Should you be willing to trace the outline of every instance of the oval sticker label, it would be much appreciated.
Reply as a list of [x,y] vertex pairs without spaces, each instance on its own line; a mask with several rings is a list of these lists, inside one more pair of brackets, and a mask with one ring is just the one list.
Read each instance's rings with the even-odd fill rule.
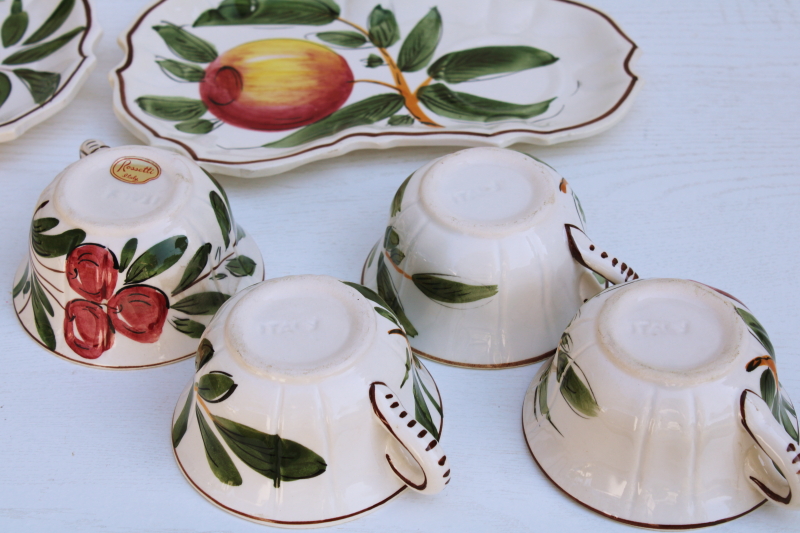
[[133,157],[122,157],[114,161],[110,169],[111,175],[115,178],[126,183],[135,184],[142,184],[157,179],[161,173],[161,169],[159,165],[153,161],[144,158],[131,156]]

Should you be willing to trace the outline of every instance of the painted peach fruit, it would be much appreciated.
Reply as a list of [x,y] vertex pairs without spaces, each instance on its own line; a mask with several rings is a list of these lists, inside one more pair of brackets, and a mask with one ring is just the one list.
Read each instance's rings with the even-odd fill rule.
[[108,313],[116,332],[135,341],[143,343],[153,343],[159,339],[166,319],[168,308],[168,300],[164,293],[156,288],[144,285],[135,285],[121,289],[108,303]]
[[276,131],[297,128],[318,121],[339,109],[347,100],[352,90],[353,74],[345,60],[326,46],[304,40],[290,39],[268,39],[242,44],[222,54],[207,67],[204,78],[200,85],[200,96],[211,113],[224,122],[238,127],[263,131]]

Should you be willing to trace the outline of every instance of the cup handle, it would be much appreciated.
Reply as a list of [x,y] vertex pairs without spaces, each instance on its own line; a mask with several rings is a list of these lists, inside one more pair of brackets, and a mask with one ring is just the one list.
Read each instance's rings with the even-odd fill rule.
[[618,259],[599,249],[580,228],[571,224],[565,224],[568,243],[571,254],[578,263],[602,276],[607,280],[615,285],[639,278],[638,274],[624,262],[620,263]]
[[83,142],[80,147],[79,150],[80,157],[81,159],[101,149],[109,148],[109,146],[100,141],[94,139],[90,139]]
[[751,390],[747,389],[742,392],[740,399],[740,408],[741,420],[744,428],[753,439],[757,445],[780,470],[788,484],[788,494],[782,495],[787,490],[785,486],[780,489],[774,490],[756,476],[763,474],[747,460],[745,464],[746,475],[756,488],[766,497],[778,503],[795,508],[800,508],[800,499],[792,496],[800,493],[800,450],[773,416],[769,407],[761,397]]
[[411,488],[423,494],[435,494],[441,491],[450,481],[450,468],[445,454],[437,440],[432,437],[415,419],[410,416],[392,390],[384,382],[373,382],[370,387],[369,396],[376,417],[386,429],[411,455],[423,471],[423,481],[418,484],[413,482],[396,468],[389,454],[385,454],[388,464],[398,478]]

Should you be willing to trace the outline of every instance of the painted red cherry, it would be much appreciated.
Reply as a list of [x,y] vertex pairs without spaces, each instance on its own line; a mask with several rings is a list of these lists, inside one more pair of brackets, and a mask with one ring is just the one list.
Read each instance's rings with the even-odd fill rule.
[[75,248],[67,257],[66,273],[70,287],[88,300],[99,303],[110,298],[115,290],[118,276],[117,263],[115,256],[110,250],[102,246],[94,244],[85,244]]
[[109,317],[103,308],[96,303],[80,299],[69,301],[65,308],[64,332],[66,341],[72,350],[80,356],[87,359],[96,359],[112,346],[114,342],[114,331]]
[[238,127],[262,131],[277,131],[297,128],[317,121],[336,111],[347,101],[353,86],[353,74],[345,59],[324,45],[297,39],[268,39],[242,44],[222,54],[207,67],[204,78],[200,85],[200,97],[211,113],[224,122]]
[[145,343],[153,343],[159,339],[166,319],[168,308],[168,301],[166,295],[158,289],[144,285],[134,285],[122,289],[108,301],[108,313],[116,332],[138,342]]

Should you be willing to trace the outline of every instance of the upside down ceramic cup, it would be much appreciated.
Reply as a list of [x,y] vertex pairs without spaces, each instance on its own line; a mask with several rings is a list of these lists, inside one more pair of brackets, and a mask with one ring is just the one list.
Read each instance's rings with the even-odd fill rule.
[[176,461],[187,479],[208,501],[242,518],[282,527],[320,527],[352,520],[383,505],[408,487],[428,495],[441,491],[450,480],[450,463],[438,442],[442,426],[442,403],[434,380],[409,349],[406,337],[396,318],[376,294],[364,287],[325,276],[291,276],[262,282],[234,296],[221,308],[204,333],[197,352],[196,373],[178,401],[173,418],[172,439]]
[[55,354],[70,361],[94,367],[128,369],[158,366],[193,356],[206,324],[222,303],[239,290],[264,278],[263,260],[256,244],[235,222],[225,192],[217,182],[188,158],[164,150],[140,146],[107,147],[96,141],[87,141],[81,148],[81,159],[61,172],[39,197],[32,218],[28,252],[13,280],[13,306],[23,327],[39,344]]
[[[471,368],[506,368],[534,363],[554,353],[561,332],[582,303],[599,292],[608,279],[613,284],[638,277],[633,270],[594,245],[585,234],[582,206],[567,182],[549,166],[520,152],[497,148],[473,148],[453,153],[429,163],[404,180],[393,199],[384,236],[367,256],[361,282],[378,292],[402,322],[416,354],[440,362]],[[600,282],[589,269],[599,272]]]
[[556,356],[545,363],[528,390],[523,407],[523,427],[530,451],[546,476],[572,498],[605,516],[640,527],[682,529],[713,525],[739,517],[769,500],[800,508],[800,488],[798,424],[793,404],[779,384],[773,347],[763,327],[743,304],[728,294],[692,281],[673,279],[647,279],[609,288],[585,304],[563,334]]

